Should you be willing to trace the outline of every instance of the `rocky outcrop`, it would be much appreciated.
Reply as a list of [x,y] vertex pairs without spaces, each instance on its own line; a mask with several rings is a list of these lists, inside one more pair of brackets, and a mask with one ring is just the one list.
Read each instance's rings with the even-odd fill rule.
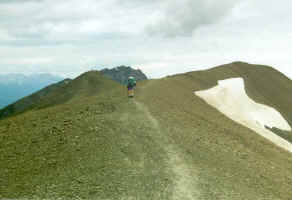
[[147,77],[140,69],[136,70],[128,66],[121,66],[111,69],[105,69],[101,70],[101,74],[113,80],[125,85],[126,83],[127,85],[127,80],[129,76],[134,76],[137,81],[146,80],[147,78]]

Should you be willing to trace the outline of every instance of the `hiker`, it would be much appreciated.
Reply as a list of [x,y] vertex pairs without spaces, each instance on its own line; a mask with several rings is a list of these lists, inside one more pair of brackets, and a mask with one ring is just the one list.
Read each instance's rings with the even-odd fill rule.
[[136,85],[136,81],[134,77],[130,76],[128,79],[127,87],[128,91],[128,96],[129,98],[133,98],[134,96],[134,88]]

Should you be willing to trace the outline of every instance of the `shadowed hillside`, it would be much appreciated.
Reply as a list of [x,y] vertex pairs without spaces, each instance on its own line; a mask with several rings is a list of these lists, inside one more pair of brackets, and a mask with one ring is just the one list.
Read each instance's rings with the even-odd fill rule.
[[89,72],[72,81],[49,98],[54,99],[59,95],[75,93],[67,98],[57,100],[52,104],[40,100],[40,105],[53,105],[38,110],[34,109],[2,120],[0,126],[0,198],[55,199],[149,199],[161,200],[166,199],[237,200],[248,199],[289,200],[292,195],[291,187],[292,179],[292,159],[291,154],[274,145],[249,129],[234,122],[194,95],[194,91],[207,89],[216,85],[218,80],[239,76],[245,78],[248,95],[256,101],[277,108],[291,124],[291,107],[287,104],[292,97],[290,80],[280,73],[269,67],[253,65],[238,62],[205,71],[191,72],[155,80],[142,81],[138,85],[135,99],[127,99],[125,87],[103,77],[97,72]]

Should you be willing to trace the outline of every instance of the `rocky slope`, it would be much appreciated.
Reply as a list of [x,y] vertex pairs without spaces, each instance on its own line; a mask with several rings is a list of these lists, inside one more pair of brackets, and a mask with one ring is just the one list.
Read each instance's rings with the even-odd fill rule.
[[131,76],[135,77],[137,81],[147,80],[147,76],[140,70],[136,70],[130,67],[124,66],[120,66],[112,69],[105,69],[101,70],[101,74],[102,74],[110,78],[111,79],[116,81],[122,84],[127,84],[128,77]]
[[215,86],[217,81],[240,76],[246,80],[246,90],[248,95],[257,102],[270,105],[276,108],[291,125],[292,120],[290,101],[292,93],[291,81],[282,74],[269,67],[239,63],[233,63],[208,70],[193,72],[172,76],[163,79],[142,81],[137,88],[135,99],[128,99],[124,87],[95,73],[90,72],[71,82],[66,90],[60,90],[61,94],[73,90],[75,95],[63,104],[61,100],[57,103],[38,110],[33,110],[2,120],[0,126],[0,198],[55,199],[157,199],[208,199],[213,200],[272,199],[290,200],[292,193],[291,189],[292,175],[292,154],[276,146],[249,129],[236,123],[222,114],[195,95],[194,91],[204,90]]

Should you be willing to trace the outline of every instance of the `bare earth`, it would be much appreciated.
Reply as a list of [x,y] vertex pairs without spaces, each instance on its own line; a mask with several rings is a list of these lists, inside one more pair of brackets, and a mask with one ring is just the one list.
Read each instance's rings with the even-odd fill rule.
[[167,153],[168,157],[168,161],[171,171],[173,175],[175,184],[175,188],[173,192],[173,200],[190,200],[197,199],[198,195],[198,191],[193,189],[196,184],[194,181],[197,178],[192,176],[191,170],[184,160],[178,149],[164,136],[160,128],[157,120],[155,119],[144,105],[136,101],[135,102],[136,106],[141,112],[145,113],[146,118],[151,122],[153,126],[157,131],[156,139],[161,142],[161,144],[165,149]]

